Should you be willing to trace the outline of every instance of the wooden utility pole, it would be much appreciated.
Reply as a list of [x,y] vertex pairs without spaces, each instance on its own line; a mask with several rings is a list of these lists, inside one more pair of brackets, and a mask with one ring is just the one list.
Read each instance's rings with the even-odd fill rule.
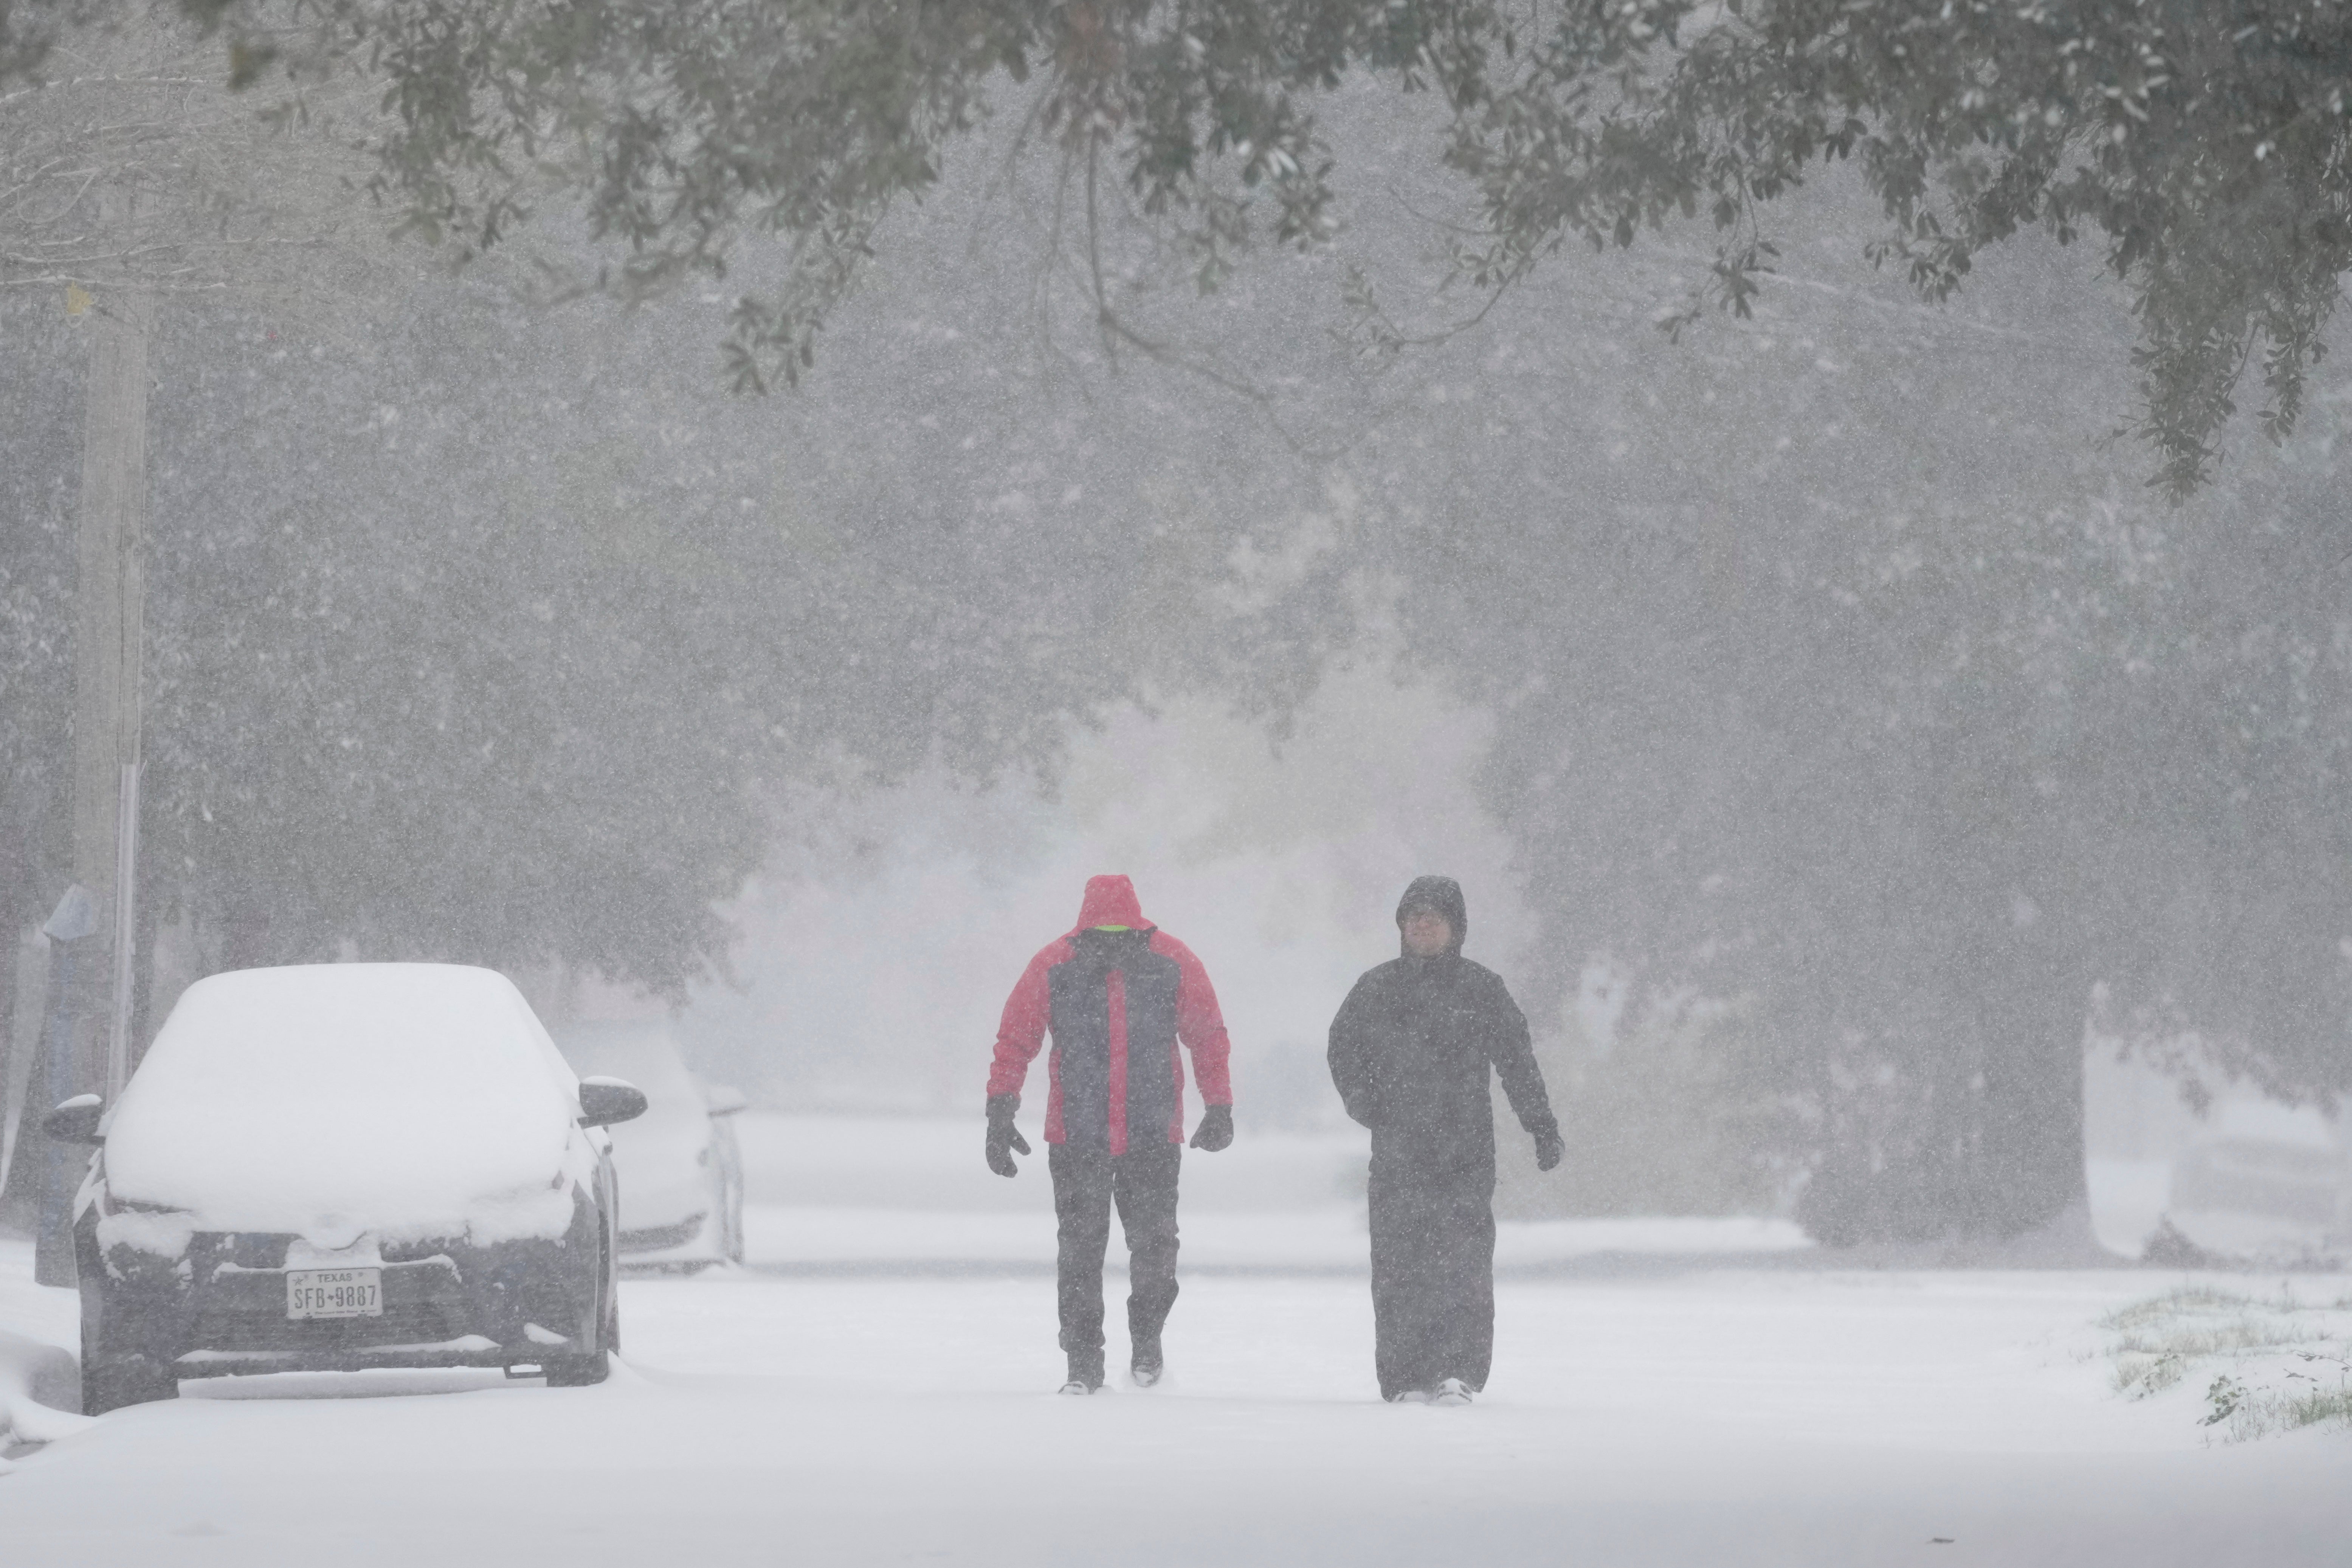
[[[77,955],[71,995],[51,1001],[69,1010],[74,1081],[50,1089],[53,1100],[96,1091],[112,1100],[128,1070],[131,912],[140,752],[149,335],[154,312],[152,294],[126,289],[94,298],[75,289],[74,299],[90,338],[79,505],[74,731],[73,875],[95,903],[94,952]],[[61,1226],[44,1222],[36,1273],[43,1284],[72,1284],[75,1265]],[[47,1211],[72,1196],[43,1192],[44,1221],[58,1217]]]
[[76,650],[74,879],[95,894],[109,963],[89,967],[89,984],[110,987],[105,1006],[84,1006],[79,1065],[84,1091],[115,1092],[127,1061],[122,1005],[132,887],[128,862],[134,847],[140,744],[144,542],[147,500],[146,438],[149,336],[154,313],[152,294],[125,290],[96,301],[87,391],[79,542],[79,575]]

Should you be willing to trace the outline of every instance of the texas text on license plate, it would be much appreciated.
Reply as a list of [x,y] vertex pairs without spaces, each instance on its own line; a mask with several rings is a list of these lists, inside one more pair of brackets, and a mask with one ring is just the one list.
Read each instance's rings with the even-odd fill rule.
[[381,1316],[383,1312],[381,1269],[373,1268],[324,1270],[290,1270],[286,1273],[288,1318],[292,1319],[327,1319]]

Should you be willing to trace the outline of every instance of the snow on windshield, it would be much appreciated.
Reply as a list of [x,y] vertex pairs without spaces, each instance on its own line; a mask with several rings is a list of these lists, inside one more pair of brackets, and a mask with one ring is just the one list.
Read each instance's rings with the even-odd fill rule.
[[489,970],[452,965],[349,963],[239,971],[199,980],[182,995],[111,1116],[103,1156],[113,1197],[191,1210],[195,1228],[291,1233],[457,1234],[480,1200],[546,1190],[562,1168],[574,1110],[570,1076],[527,1003],[508,979]]

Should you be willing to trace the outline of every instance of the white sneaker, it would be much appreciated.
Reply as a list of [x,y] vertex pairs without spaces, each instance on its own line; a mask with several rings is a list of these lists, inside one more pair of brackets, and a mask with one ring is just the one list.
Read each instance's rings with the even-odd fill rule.
[[1473,1403],[1474,1395],[1463,1381],[1457,1378],[1449,1377],[1441,1381],[1433,1394],[1423,1396],[1433,1405],[1453,1406],[1465,1406]]
[[1097,1387],[1079,1379],[1071,1379],[1059,1387],[1058,1393],[1063,1395],[1080,1396],[1092,1395],[1098,1391]]
[[1408,1389],[1390,1396],[1389,1402],[1402,1404],[1430,1404],[1433,1395],[1427,1390]]

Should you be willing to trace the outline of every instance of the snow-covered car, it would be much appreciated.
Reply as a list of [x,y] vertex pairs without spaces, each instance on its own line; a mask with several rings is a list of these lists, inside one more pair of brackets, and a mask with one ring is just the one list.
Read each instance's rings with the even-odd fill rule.
[[2197,1246],[2223,1255],[2252,1258],[2318,1252],[2352,1240],[2352,1165],[2340,1149],[2320,1142],[2227,1132],[2195,1142],[2179,1155],[2172,1168],[2168,1218]]
[[494,971],[456,965],[346,963],[237,971],[204,978],[185,990],[114,1107],[85,1095],[49,1113],[49,1135],[99,1145],[73,1208],[87,1413],[174,1396],[180,1378],[289,1370],[483,1366],[572,1386],[602,1381],[618,1342],[615,1184],[605,1127],[643,1113],[646,1097],[623,1080],[575,1078],[518,989]]
[[694,1271],[721,1262],[741,1262],[743,1181],[732,1116],[748,1103],[739,1091],[702,1082],[687,1066],[672,1031],[660,1023],[597,1022],[562,1026],[556,1032],[558,1045],[577,1072],[624,1078],[646,1093],[646,1114],[613,1134],[613,1154],[620,1184],[619,1253],[625,1266]]

